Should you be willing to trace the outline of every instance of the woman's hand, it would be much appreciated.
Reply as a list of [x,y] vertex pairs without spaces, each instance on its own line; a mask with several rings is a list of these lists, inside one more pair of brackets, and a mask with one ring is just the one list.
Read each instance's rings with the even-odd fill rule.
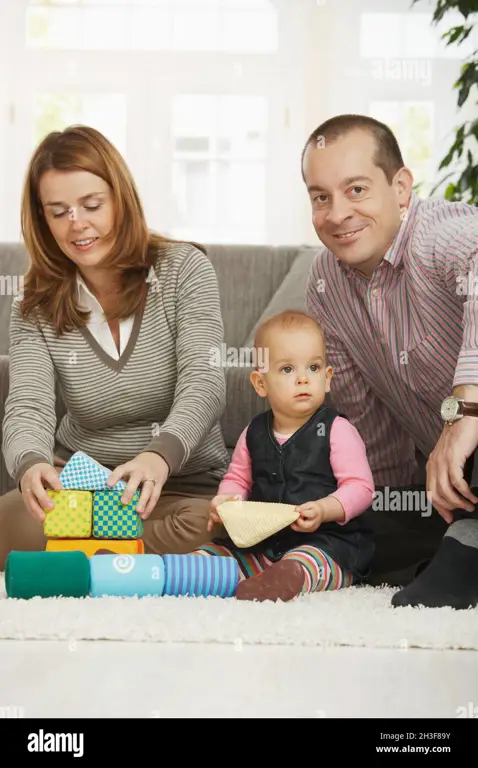
[[45,514],[44,509],[54,509],[54,503],[46,491],[45,485],[48,485],[52,490],[61,491],[63,487],[56,468],[47,463],[40,462],[29,467],[24,474],[20,482],[20,489],[28,511],[34,518],[41,522],[45,521]]
[[115,468],[108,479],[107,486],[113,487],[120,479],[129,478],[124,492],[121,498],[122,504],[129,504],[139,485],[142,484],[142,488],[136,511],[144,521],[150,515],[159,500],[163,486],[167,479],[170,471],[167,463],[160,455],[153,452],[143,452],[129,462]]
[[217,510],[218,506],[227,501],[240,501],[241,499],[240,495],[224,494],[215,496],[210,503],[210,508],[209,519],[207,527],[207,531],[211,532],[216,524],[222,524],[222,521]]

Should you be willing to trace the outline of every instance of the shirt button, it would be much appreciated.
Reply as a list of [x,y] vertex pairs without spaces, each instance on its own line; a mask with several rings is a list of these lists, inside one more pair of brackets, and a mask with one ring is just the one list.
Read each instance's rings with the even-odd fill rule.
[[372,294],[373,296],[377,296],[379,294],[379,290],[380,289],[376,288],[372,290]]

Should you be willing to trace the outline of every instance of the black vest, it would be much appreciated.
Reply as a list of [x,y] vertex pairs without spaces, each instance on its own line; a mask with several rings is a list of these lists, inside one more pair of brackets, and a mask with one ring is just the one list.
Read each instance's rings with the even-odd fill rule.
[[261,413],[252,420],[247,431],[246,442],[251,460],[252,474],[252,487],[249,500],[275,502],[298,505],[308,501],[321,499],[337,490],[337,483],[330,464],[330,432],[332,424],[338,414],[334,409],[328,406],[323,406],[315,412],[313,416],[284,443],[280,445],[273,436],[272,412]]
[[[274,437],[272,411],[261,413],[252,420],[247,430],[246,441],[251,460],[252,476],[252,488],[247,500],[274,502],[299,505],[308,501],[322,499],[337,490],[337,481],[330,465],[330,433],[333,422],[339,414],[333,407],[322,405],[311,418],[281,446]],[[342,525],[335,522],[323,523],[315,533],[294,532],[289,526],[246,552],[263,552],[271,560],[277,561],[288,551],[306,544],[320,548],[343,568],[352,572],[358,582],[369,574],[374,547],[371,531],[365,527],[359,516]],[[240,553],[246,550],[235,547],[229,538],[217,541]]]

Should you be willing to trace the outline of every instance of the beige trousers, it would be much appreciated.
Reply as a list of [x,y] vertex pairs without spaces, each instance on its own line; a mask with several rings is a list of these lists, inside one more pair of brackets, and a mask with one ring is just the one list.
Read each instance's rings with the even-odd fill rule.
[[[181,494],[168,491],[161,497],[148,519],[144,521],[144,533],[142,537],[146,554],[187,554],[211,539],[211,533],[206,532],[209,513],[209,501],[215,495]],[[7,557],[12,550],[23,551],[43,551],[47,541],[43,533],[43,524],[32,517],[25,506],[21,492],[17,489],[0,496],[0,571],[4,571]]]

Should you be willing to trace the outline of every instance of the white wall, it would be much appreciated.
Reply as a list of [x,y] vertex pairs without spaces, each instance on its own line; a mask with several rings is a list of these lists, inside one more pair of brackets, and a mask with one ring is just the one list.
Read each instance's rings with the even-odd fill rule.
[[[429,23],[435,3],[423,0],[410,10],[411,0],[134,0],[135,16],[119,17],[128,11],[128,0],[49,0],[42,8],[41,0],[0,0],[0,241],[20,239],[19,208],[24,172],[31,153],[43,133],[71,122],[87,122],[104,131],[123,153],[134,174],[151,227],[168,234],[210,242],[316,243],[307,200],[300,176],[300,154],[307,135],[325,118],[345,111],[372,114],[395,128],[406,159],[426,195],[439,177],[437,169],[458,121],[453,83],[458,78],[462,48],[452,58]],[[55,17],[64,19],[57,35],[44,33],[47,13],[51,30]],[[166,12],[176,11],[176,28],[167,24],[175,18]],[[234,49],[218,51],[229,40]],[[31,42],[32,37],[43,42],[43,48]],[[454,21],[445,18],[444,30]],[[226,6],[237,15],[226,15]],[[27,36],[27,17],[32,32]],[[215,34],[215,24],[224,24]],[[154,20],[146,14],[155,11]]]

